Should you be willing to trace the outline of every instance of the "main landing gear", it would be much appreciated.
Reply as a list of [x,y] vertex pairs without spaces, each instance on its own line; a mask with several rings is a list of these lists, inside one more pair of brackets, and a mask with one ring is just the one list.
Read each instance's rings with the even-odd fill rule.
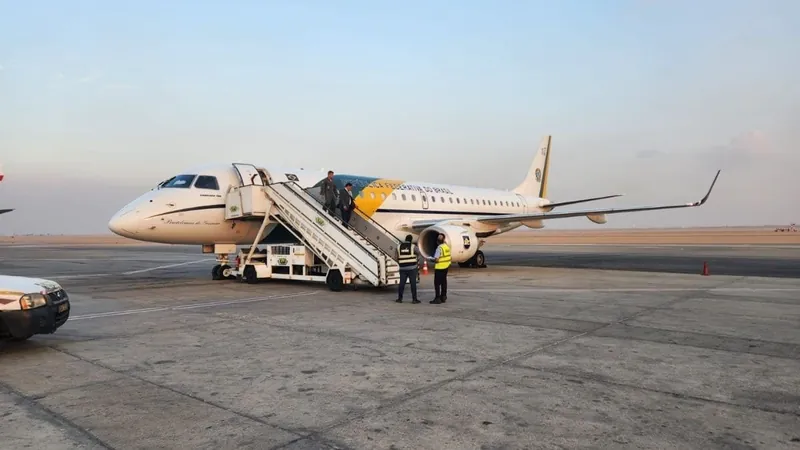
[[484,253],[479,249],[474,256],[468,260],[464,262],[459,263],[459,267],[466,268],[485,268],[487,267],[485,263],[485,257]]

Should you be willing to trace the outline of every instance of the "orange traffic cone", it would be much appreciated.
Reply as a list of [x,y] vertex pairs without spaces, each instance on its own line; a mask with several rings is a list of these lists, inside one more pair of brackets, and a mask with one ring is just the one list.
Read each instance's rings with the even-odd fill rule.
[[428,273],[428,267],[427,260],[424,260],[423,265],[423,275],[427,275]]
[[709,271],[707,262],[704,262],[702,274],[704,276],[709,276]]

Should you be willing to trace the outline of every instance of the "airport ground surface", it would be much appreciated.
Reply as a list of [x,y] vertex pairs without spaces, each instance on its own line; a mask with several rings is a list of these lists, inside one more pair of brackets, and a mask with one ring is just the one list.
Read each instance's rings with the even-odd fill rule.
[[[523,448],[800,449],[800,246],[524,246],[499,243],[486,247],[488,269],[452,269],[448,303],[431,306],[432,275],[422,276],[421,305],[394,303],[394,289],[332,293],[320,285],[268,281],[257,285],[210,281],[210,262],[194,248],[151,246],[0,246],[0,274],[53,277],[72,293],[72,318],[54,335],[38,336],[23,344],[0,344],[0,436],[3,448],[225,449],[229,448],[282,449],[365,448],[386,449],[468,449]],[[710,277],[699,276],[704,260],[710,263]]]

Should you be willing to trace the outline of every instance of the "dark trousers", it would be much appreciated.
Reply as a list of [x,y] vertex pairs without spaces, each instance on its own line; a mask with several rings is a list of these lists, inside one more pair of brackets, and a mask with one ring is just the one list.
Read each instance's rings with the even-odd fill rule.
[[333,216],[335,216],[336,208],[336,202],[335,198],[326,198],[324,202],[324,207],[327,212]]
[[340,210],[343,223],[348,224],[349,224],[350,219],[352,211],[351,209],[347,209],[341,208]]
[[410,280],[412,297],[412,300],[417,300],[417,278],[418,270],[417,268],[409,270],[399,270],[400,282],[398,288],[398,298],[401,299],[403,298],[403,294],[407,279]]
[[435,297],[440,299],[442,298],[446,298],[447,294],[447,277],[448,269],[434,269],[434,279]]

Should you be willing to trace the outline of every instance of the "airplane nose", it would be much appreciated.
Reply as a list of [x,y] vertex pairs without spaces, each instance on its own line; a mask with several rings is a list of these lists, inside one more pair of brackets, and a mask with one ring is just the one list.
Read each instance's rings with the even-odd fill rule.
[[134,211],[132,210],[128,210],[124,211],[120,211],[111,218],[108,224],[108,228],[115,234],[125,237],[132,237],[137,233],[137,229]]

